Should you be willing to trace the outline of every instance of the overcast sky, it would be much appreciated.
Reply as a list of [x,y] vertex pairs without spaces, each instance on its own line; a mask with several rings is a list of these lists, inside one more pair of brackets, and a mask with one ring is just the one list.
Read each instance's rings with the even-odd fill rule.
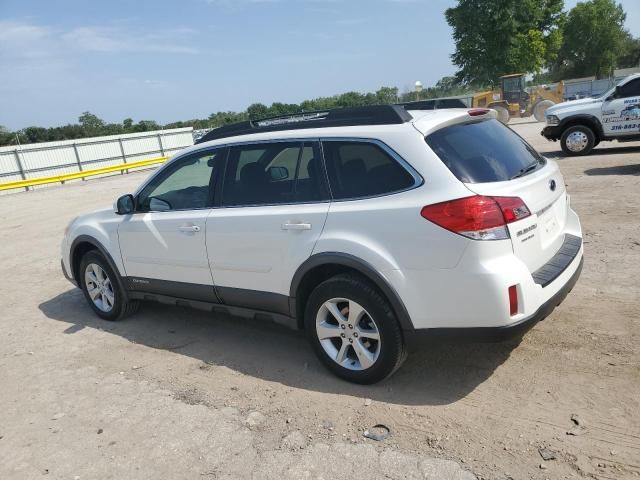
[[[0,0],[0,124],[14,130],[32,125],[47,126],[76,122],[79,115],[87,110],[110,122],[119,122],[128,117],[166,122],[204,117],[219,110],[242,110],[251,103],[292,102],[349,91],[371,91],[385,85],[408,89],[417,79],[430,86],[442,77],[456,72],[448,57],[455,49],[443,13],[455,0],[197,0],[169,1]],[[627,26],[635,36],[640,35],[640,0],[621,0],[628,14]],[[577,0],[566,0],[567,7],[574,6]]]

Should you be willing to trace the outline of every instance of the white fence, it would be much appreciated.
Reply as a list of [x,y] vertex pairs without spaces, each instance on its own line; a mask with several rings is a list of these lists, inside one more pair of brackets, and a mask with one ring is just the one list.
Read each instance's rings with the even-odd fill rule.
[[[192,127],[184,128],[72,140],[0,147],[0,183],[66,174],[160,157],[169,156],[180,150],[193,144]],[[7,190],[12,193],[17,190]]]
[[577,79],[565,80],[564,84],[565,88],[564,95],[564,100],[571,100],[598,96],[603,94],[615,86],[623,77],[619,78],[613,78],[596,80],[592,78],[582,79]]
[[613,77],[602,79],[597,79],[594,77],[588,77],[576,79],[572,79],[564,80],[565,91],[564,94],[564,100],[571,100],[599,96],[611,89],[623,79],[630,75],[640,72],[640,67],[633,67],[635,68],[619,69],[614,71]]

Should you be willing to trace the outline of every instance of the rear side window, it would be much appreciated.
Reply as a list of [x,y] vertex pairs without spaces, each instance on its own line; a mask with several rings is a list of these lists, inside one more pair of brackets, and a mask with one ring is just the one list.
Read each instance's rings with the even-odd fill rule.
[[393,193],[412,187],[415,183],[414,177],[382,148],[376,144],[365,142],[343,141],[324,141],[323,146],[332,195],[334,199],[358,198]]
[[312,142],[274,142],[270,143],[243,145],[230,148],[223,188],[223,205],[231,206],[271,205],[322,201],[328,199],[318,143]]
[[487,120],[478,122],[449,126],[436,131],[426,137],[426,142],[455,176],[464,183],[480,183],[506,181],[526,174],[545,164],[544,158],[513,131],[496,120]]

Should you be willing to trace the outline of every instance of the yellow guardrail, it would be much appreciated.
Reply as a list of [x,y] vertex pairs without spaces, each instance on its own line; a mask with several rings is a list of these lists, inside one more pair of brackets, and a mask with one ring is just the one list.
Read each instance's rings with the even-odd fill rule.
[[169,157],[165,156],[136,162],[126,163],[88,170],[80,171],[72,173],[60,175],[34,178],[11,182],[4,183],[0,183],[0,191],[53,183],[63,183],[66,181],[104,174],[149,166],[165,162]]

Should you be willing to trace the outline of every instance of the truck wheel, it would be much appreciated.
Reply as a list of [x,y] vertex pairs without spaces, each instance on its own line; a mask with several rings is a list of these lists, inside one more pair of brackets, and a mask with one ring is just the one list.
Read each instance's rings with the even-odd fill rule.
[[348,381],[363,384],[370,384],[378,382],[389,376],[398,369],[406,357],[406,352],[401,329],[387,300],[365,279],[357,275],[343,274],[328,279],[316,287],[311,294],[307,303],[305,314],[305,328],[310,341],[317,355],[323,364],[336,375]]
[[568,128],[562,133],[561,140],[561,147],[565,154],[572,156],[580,156],[589,154],[595,145],[595,135],[592,129],[584,125],[576,125]]
[[496,111],[498,120],[505,125],[509,123],[510,116],[509,112],[504,106],[500,105],[493,105],[489,107]]
[[545,122],[545,114],[548,108],[556,104],[549,100],[544,100],[539,102],[535,105],[533,109],[533,113],[535,118],[538,122]]

